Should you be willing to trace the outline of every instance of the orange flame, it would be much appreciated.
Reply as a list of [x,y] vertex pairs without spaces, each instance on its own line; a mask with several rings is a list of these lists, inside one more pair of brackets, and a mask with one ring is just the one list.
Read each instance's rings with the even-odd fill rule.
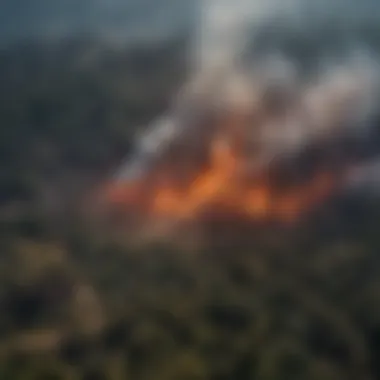
[[226,136],[220,136],[211,143],[210,152],[210,158],[208,166],[199,172],[185,188],[181,188],[175,183],[175,179],[163,180],[169,173],[164,172],[163,176],[157,174],[158,181],[148,184],[143,180],[133,183],[128,183],[121,187],[111,187],[110,197],[112,202],[131,207],[136,207],[148,216],[158,218],[163,217],[183,220],[194,220],[201,216],[205,210],[209,210],[213,207],[224,208],[251,219],[264,221],[275,220],[283,222],[294,222],[300,217],[326,200],[337,186],[338,182],[333,173],[328,171],[320,171],[309,181],[305,184],[296,184],[285,190],[277,189],[266,180],[264,175],[255,181],[244,179],[243,170],[244,158],[238,150],[232,148],[231,144]]
[[[335,140],[346,133],[345,125],[350,126],[358,114],[362,118],[363,110],[367,113],[367,95],[372,95],[372,75],[363,77],[362,72],[350,74],[343,71],[343,75],[338,72],[337,81],[329,76],[316,84],[311,84],[291,92],[267,88],[250,91],[252,83],[248,83],[249,91],[243,91],[245,102],[235,92],[221,86],[221,102],[212,95],[207,114],[195,128],[198,132],[208,122],[210,127],[204,134],[199,133],[200,149],[204,147],[204,139],[208,141],[210,134],[217,134],[207,146],[208,152],[207,166],[201,165],[192,175],[185,164],[181,169],[181,176],[177,172],[179,161],[162,164],[161,159],[168,161],[168,157],[159,157],[160,162],[143,178],[121,184],[112,184],[108,199],[122,208],[136,211],[136,215],[155,219],[200,220],[208,212],[237,214],[253,220],[293,222],[316,208],[330,198],[345,183],[347,172],[353,169],[355,158],[345,153],[333,152]],[[266,156],[281,148],[281,141],[286,134],[290,138],[283,148],[292,149],[306,141],[327,157],[317,158],[312,154],[311,165],[319,166],[313,170],[314,174],[303,180],[289,178],[284,185],[280,186],[270,167],[258,171],[256,166],[255,173],[247,173],[247,163],[259,163],[260,157],[246,157],[245,145],[251,144]],[[193,170],[196,152],[189,152],[185,148],[183,154],[191,153],[191,170]],[[179,150],[175,140],[168,155],[173,156]],[[328,159],[333,160],[339,157],[334,168],[326,167]],[[282,178],[288,174],[275,168]],[[184,185],[183,172],[188,182]],[[271,136],[276,138],[272,145]],[[340,170],[339,176],[334,171]],[[223,99],[226,93],[228,100]],[[235,98],[239,98],[238,106]],[[230,104],[231,97],[234,101]]]

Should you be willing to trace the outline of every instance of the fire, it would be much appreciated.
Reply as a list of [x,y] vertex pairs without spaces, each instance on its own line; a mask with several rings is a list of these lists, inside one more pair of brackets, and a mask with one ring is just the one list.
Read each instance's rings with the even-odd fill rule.
[[[196,221],[218,215],[242,216],[244,220],[292,223],[307,215],[324,203],[343,187],[356,161],[360,160],[366,123],[370,125],[372,104],[368,99],[375,99],[376,87],[369,70],[350,71],[339,68],[335,75],[298,85],[292,81],[274,85],[258,82],[248,76],[246,81],[227,81],[203,97],[197,93],[195,97],[183,98],[184,103],[173,111],[168,128],[162,130],[156,125],[153,136],[148,134],[147,142],[133,157],[141,170],[138,179],[127,179],[112,185],[107,197],[122,210],[127,209],[134,215],[151,220]],[[171,140],[173,130],[178,131]]]
[[175,176],[171,176],[170,169],[158,170],[153,181],[140,180],[136,182],[128,183],[116,188],[112,186],[109,194],[111,201],[125,207],[135,208],[149,218],[170,218],[176,220],[194,220],[202,217],[203,212],[217,208],[240,215],[255,221],[278,221],[287,223],[295,221],[325,201],[337,187],[339,182],[334,174],[326,170],[321,170],[305,183],[298,183],[292,184],[282,189],[277,187],[267,178],[266,173],[261,173],[256,179],[248,178],[244,170],[245,159],[243,154],[234,148],[227,136],[220,135],[210,143],[209,162],[184,186],[180,186],[176,181]]

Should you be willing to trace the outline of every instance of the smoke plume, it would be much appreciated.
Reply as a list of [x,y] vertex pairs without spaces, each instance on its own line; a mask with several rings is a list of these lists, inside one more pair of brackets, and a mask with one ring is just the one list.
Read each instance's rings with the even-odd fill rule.
[[380,90],[379,62],[378,57],[380,38],[379,17],[374,16],[374,5],[368,1],[361,4],[339,0],[314,2],[303,0],[234,1],[220,0],[203,0],[199,25],[195,34],[193,73],[189,82],[182,88],[168,113],[151,125],[137,141],[135,153],[119,170],[113,183],[113,199],[126,204],[144,204],[143,209],[151,213],[176,217],[195,217],[212,205],[240,211],[256,218],[292,219],[324,201],[329,195],[347,186],[348,182],[363,180],[367,164],[373,167],[380,149],[380,131],[378,105]]

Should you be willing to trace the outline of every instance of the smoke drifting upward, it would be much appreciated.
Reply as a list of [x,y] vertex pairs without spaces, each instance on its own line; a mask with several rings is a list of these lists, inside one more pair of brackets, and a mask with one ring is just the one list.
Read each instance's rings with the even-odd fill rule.
[[355,17],[351,18],[347,1],[324,2],[288,1],[237,1],[209,0],[205,2],[197,37],[194,72],[189,83],[182,90],[169,113],[150,127],[137,143],[136,153],[128,159],[110,185],[109,198],[128,212],[151,219],[200,220],[211,213],[238,214],[254,220],[278,220],[284,222],[297,220],[338,192],[342,192],[353,178],[361,178],[358,172],[365,173],[364,167],[373,161],[380,152],[380,132],[378,122],[378,104],[380,92],[380,81],[376,39],[368,39],[368,31],[376,33],[375,18],[369,18],[363,7],[362,14],[355,9]]

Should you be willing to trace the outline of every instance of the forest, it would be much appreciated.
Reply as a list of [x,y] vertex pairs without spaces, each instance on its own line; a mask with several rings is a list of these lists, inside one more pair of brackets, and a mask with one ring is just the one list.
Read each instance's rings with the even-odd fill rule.
[[186,57],[182,38],[161,46],[139,46],[126,49],[103,46],[95,40],[69,40],[60,45],[28,44],[11,47],[0,51],[0,321],[0,380],[96,380],[100,379],[167,380],[352,380],[380,379],[380,237],[378,231],[380,200],[375,197],[348,197],[331,201],[313,217],[291,230],[249,228],[249,241],[239,239],[229,244],[213,245],[190,253],[165,244],[151,244],[144,247],[128,247],[83,214],[93,189],[102,184],[130,151],[137,130],[165,110],[186,76]]

